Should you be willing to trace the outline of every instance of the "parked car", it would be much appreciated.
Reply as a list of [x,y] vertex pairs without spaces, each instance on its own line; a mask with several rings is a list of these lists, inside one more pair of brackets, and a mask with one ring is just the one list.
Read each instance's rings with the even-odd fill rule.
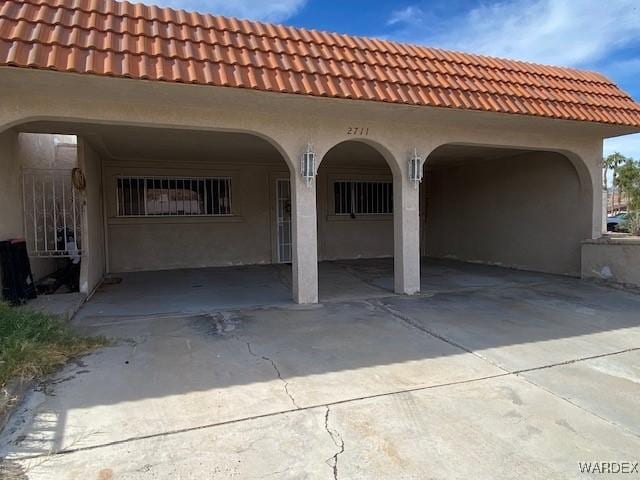
[[607,219],[607,231],[614,232],[627,232],[628,228],[626,224],[628,217],[628,213],[624,212],[614,216],[609,216]]

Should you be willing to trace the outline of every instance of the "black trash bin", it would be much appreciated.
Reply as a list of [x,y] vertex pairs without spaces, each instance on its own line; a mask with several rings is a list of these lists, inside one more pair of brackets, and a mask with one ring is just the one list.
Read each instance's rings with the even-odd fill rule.
[[13,305],[25,304],[28,299],[36,298],[36,292],[32,274],[25,240],[21,239],[14,239],[0,242],[0,268],[2,275],[2,295],[3,299]]

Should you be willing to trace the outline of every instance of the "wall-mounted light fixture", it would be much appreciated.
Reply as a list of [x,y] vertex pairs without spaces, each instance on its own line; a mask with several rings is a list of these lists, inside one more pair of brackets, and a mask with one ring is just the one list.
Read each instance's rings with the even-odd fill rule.
[[408,164],[409,180],[414,183],[414,187],[417,189],[423,178],[422,159],[419,155],[416,148],[410,157]]
[[313,145],[309,143],[306,148],[301,158],[301,174],[307,186],[309,186],[313,181],[315,177],[316,173],[316,154],[314,150]]

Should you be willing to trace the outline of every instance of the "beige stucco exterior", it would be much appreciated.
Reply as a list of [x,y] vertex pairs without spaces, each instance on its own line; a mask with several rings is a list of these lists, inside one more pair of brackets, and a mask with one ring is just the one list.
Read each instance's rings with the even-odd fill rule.
[[[318,242],[318,230],[344,228],[336,222],[330,225],[322,211],[318,222],[317,189],[327,188],[321,164],[318,178],[308,186],[300,176],[300,156],[308,143],[313,143],[320,160],[336,145],[349,140],[368,144],[384,158],[393,176],[394,189],[393,242],[396,292],[410,294],[419,291],[420,225],[420,191],[408,180],[407,159],[415,148],[424,159],[441,145],[454,144],[503,147],[561,153],[573,167],[575,175],[566,186],[574,201],[573,207],[581,211],[574,230],[594,239],[601,234],[602,214],[600,189],[602,138],[632,132],[626,128],[521,116],[311,97],[235,89],[132,80],[9,68],[0,68],[0,133],[10,129],[78,134],[89,139],[100,138],[102,130],[112,126],[120,126],[170,129],[177,132],[238,132],[258,136],[271,144],[289,168],[292,182],[293,258],[294,299],[301,303],[317,302],[317,264],[319,251],[322,258],[336,258],[335,244]],[[543,258],[540,270],[547,270],[549,241],[531,245],[530,258]],[[258,261],[269,259],[262,243],[243,252]],[[128,237],[125,226],[111,223],[115,237],[108,242],[124,242]],[[376,255],[389,253],[388,230]],[[494,242],[495,248],[520,249],[519,244]],[[201,255],[214,262],[209,244],[203,245]],[[486,225],[480,225],[473,235],[486,236]],[[263,191],[249,179],[242,187]],[[170,231],[156,226],[161,235],[171,235]],[[230,169],[242,170],[237,162],[231,161]],[[113,170],[110,162],[104,169],[106,176]],[[369,175],[376,167],[369,171],[363,166],[359,173]],[[115,261],[107,249],[108,264]],[[11,225],[12,219],[6,219],[2,225]],[[342,232],[344,237],[361,235]],[[261,175],[272,175],[271,171],[260,171]],[[335,234],[326,233],[326,238],[334,238]],[[515,255],[513,265],[520,265]],[[522,266],[531,267],[526,261]]]
[[354,142],[345,142],[337,146],[325,155],[316,180],[318,227],[318,256],[320,260],[335,260],[349,258],[376,258],[393,256],[394,240],[393,215],[378,214],[374,215],[359,215],[355,217],[335,215],[334,181],[393,181],[393,175],[384,158],[370,146]]
[[[21,133],[17,135],[16,157],[21,169],[51,169],[70,170],[78,165],[76,138],[70,135],[40,134]],[[36,281],[54,272],[64,264],[60,259],[31,257],[30,264],[33,275]],[[20,205],[22,210],[23,195],[20,189]],[[21,224],[21,236],[27,236],[22,225]],[[23,188],[19,177],[16,182]]]
[[603,237],[598,239],[586,240],[582,246],[582,277],[634,288],[640,288],[640,237],[625,237],[619,238]]
[[[105,160],[104,177],[108,235],[109,272],[118,272],[271,263],[273,259],[271,234],[274,204],[273,189],[270,180],[276,176],[288,178],[287,166],[280,160],[260,162],[253,162],[240,158],[226,160],[196,161],[187,162],[177,157],[176,161]],[[123,218],[117,216],[116,181],[118,176],[146,176],[231,177],[233,192],[233,215],[218,217],[167,217]]]
[[82,232],[84,254],[81,262],[80,283],[81,292],[89,294],[99,285],[106,272],[106,254],[102,174],[102,159],[85,139],[80,139],[78,146],[78,166],[82,169],[86,183],[84,194],[83,217],[83,234]]
[[589,190],[581,188],[579,176],[575,168],[565,156],[552,152],[533,152],[473,162],[463,162],[461,157],[455,165],[449,166],[445,163],[427,171],[424,184],[426,220],[424,226],[424,254],[429,256],[506,266],[522,269],[580,276],[580,242],[591,235],[590,214],[591,196]]
[[[25,237],[23,213],[23,200],[21,176],[23,169],[70,169],[77,165],[76,147],[73,137],[63,135],[18,133],[14,130],[9,130],[0,135],[0,203],[3,207],[0,216],[0,240],[4,240]],[[42,278],[58,269],[61,265],[61,261],[51,258],[32,258],[30,260],[33,276],[37,280]]]
[[[109,255],[107,271],[113,273],[134,271],[273,263],[278,261],[276,223],[276,180],[290,178],[288,166],[274,147],[265,141],[239,134],[217,134],[184,133],[175,146],[170,132],[155,133],[149,130],[135,130],[128,132],[117,130],[102,138],[104,200],[106,207],[107,243]],[[344,180],[393,180],[391,172],[383,157],[369,146],[352,142],[346,142],[334,150],[319,172],[316,184],[318,220],[318,255],[320,260],[355,258],[389,257],[393,255],[393,215],[371,215],[354,218],[335,215],[333,205],[333,182]],[[119,217],[117,212],[116,183],[119,177],[137,177],[141,176],[230,177],[233,191],[232,215],[216,217]]]
[[70,135],[40,134],[20,133],[17,139],[17,155],[22,167],[39,169],[41,168],[70,169],[77,166],[77,148],[75,136]]
[[12,130],[0,132],[0,203],[3,207],[0,216],[0,239],[4,240],[14,238],[22,237],[23,233],[22,199],[20,184],[19,180],[20,176],[20,163],[17,157],[17,146],[18,134]]

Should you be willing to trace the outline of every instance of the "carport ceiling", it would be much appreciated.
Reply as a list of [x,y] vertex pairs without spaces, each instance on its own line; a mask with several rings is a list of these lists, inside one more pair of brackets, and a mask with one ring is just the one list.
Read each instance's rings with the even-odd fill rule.
[[253,135],[237,133],[187,130],[91,124],[61,124],[33,123],[24,126],[19,130],[35,133],[59,133],[79,135],[86,139],[99,154],[106,158],[152,160],[177,162],[182,161],[210,161],[283,162],[282,158],[275,148],[265,140]]
[[358,168],[384,169],[389,169],[387,162],[383,156],[374,148],[362,142],[356,141],[346,141],[335,146],[328,151],[322,160],[320,169],[329,165],[333,168],[340,168],[344,162],[347,164],[349,169]]
[[486,147],[463,145],[445,145],[437,149],[427,158],[426,165],[426,169],[437,168],[442,168],[480,162],[500,159],[530,153],[531,150],[491,147]]
[[[279,163],[284,161],[275,148],[265,140],[254,135],[238,133],[142,127],[136,126],[46,122],[33,122],[19,126],[18,131],[32,133],[48,133],[78,135],[86,139],[97,152],[105,158],[126,160],[131,159],[169,161],[199,161],[260,162]],[[379,152],[365,143],[356,141],[346,141],[330,149],[323,161],[324,166],[329,163],[338,169],[343,161],[348,160],[349,168],[362,167],[381,169],[388,169],[388,164]]]

